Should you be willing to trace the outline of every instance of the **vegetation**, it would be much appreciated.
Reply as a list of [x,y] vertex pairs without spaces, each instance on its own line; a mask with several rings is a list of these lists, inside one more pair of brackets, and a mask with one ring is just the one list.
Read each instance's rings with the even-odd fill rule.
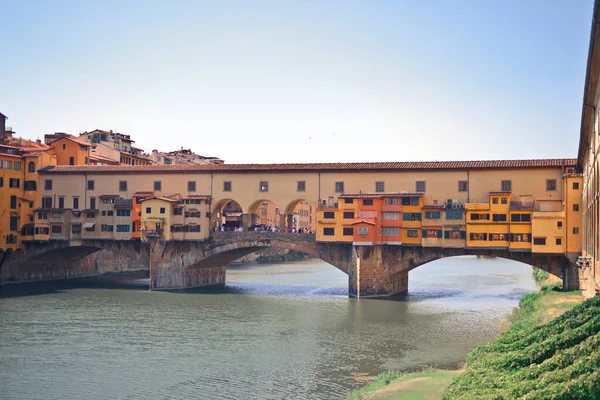
[[294,251],[289,251],[288,253],[275,255],[263,256],[258,257],[256,260],[259,263],[271,263],[285,261],[294,261],[303,259],[307,256],[305,253]]
[[543,284],[549,279],[550,275],[549,273],[543,270],[536,267],[533,267],[533,276],[536,282],[540,283],[538,284]]
[[374,382],[369,385],[354,391],[347,396],[346,400],[384,400],[401,398],[405,400],[428,399],[439,399],[443,390],[460,371],[438,371],[430,369],[417,373],[404,373],[392,370],[384,372],[375,377]]
[[479,347],[469,354],[466,361],[465,372],[444,391],[443,399],[576,399],[600,399],[600,297],[595,297],[575,306],[550,322],[544,323],[549,316],[546,311],[550,308],[569,308],[573,304],[560,299],[565,293],[558,293],[552,288],[546,288],[542,292],[530,294],[521,299],[519,308],[515,310],[511,318],[513,323],[510,329],[489,345]]

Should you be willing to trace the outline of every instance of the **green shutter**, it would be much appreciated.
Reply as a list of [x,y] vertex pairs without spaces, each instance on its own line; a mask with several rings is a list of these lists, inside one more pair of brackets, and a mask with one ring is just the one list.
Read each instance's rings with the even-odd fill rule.
[[445,239],[449,239],[450,237],[450,231],[446,230],[445,232],[444,230],[444,237]]
[[461,231],[461,236],[460,234],[461,239],[466,239],[466,231]]
[[438,238],[442,238],[442,231],[441,229],[437,231],[437,236]]
[[422,237],[425,238],[427,237],[427,231],[423,229],[422,232]]

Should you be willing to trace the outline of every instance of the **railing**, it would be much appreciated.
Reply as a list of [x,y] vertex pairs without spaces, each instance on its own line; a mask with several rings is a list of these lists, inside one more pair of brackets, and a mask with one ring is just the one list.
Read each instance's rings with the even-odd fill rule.
[[533,210],[534,208],[534,202],[510,201],[510,209],[513,210]]
[[163,233],[162,229],[148,229],[144,230],[141,230],[141,233],[146,236],[149,237],[161,237]]

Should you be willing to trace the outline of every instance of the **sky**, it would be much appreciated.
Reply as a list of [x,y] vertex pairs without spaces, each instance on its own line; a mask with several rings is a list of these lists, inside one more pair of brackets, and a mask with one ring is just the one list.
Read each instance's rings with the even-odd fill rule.
[[0,109],[18,136],[35,139],[56,131],[76,134],[98,128],[130,134],[140,149],[170,151],[183,147],[202,155],[219,157],[230,163],[343,162],[376,161],[426,161],[576,157],[593,5],[593,0],[242,0],[203,1],[103,0],[0,0],[3,29],[0,34],[3,58],[0,64]]

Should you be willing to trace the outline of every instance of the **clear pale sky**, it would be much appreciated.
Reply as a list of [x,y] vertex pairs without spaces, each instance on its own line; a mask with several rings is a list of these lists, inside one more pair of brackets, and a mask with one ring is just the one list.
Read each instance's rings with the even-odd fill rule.
[[35,139],[52,132],[78,133],[99,128],[131,134],[138,147],[148,150],[170,151],[183,146],[203,155],[218,156],[230,163],[455,160],[576,157],[593,0],[366,0],[114,1],[0,0],[1,20],[0,109],[19,136]]

